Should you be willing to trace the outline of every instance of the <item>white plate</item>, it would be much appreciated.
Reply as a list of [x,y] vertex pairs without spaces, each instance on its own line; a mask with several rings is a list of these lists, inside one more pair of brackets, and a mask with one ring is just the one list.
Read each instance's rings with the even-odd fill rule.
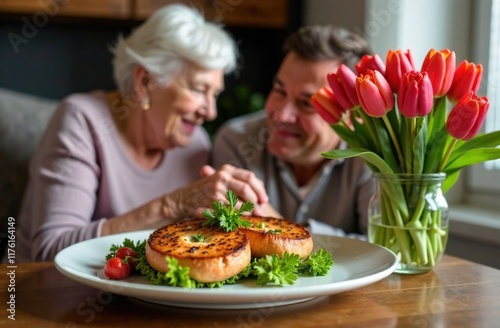
[[300,277],[293,285],[260,287],[256,283],[256,279],[244,279],[233,285],[226,285],[220,288],[207,288],[187,289],[179,287],[160,286],[152,285],[142,276],[131,276],[122,280],[109,280],[101,273],[111,244],[121,244],[126,237],[137,242],[147,239],[152,231],[140,231],[138,232],[112,235],[80,242],[60,251],[55,258],[55,266],[64,275],[83,284],[112,293],[133,297],[148,301],[171,306],[212,309],[245,309],[284,305],[302,302],[317,297],[339,293],[365,286],[385,278],[395,270],[398,262],[396,256],[390,251],[382,247],[359,240],[321,235],[313,235],[315,249],[321,247],[333,253],[334,264],[326,276],[316,277]]

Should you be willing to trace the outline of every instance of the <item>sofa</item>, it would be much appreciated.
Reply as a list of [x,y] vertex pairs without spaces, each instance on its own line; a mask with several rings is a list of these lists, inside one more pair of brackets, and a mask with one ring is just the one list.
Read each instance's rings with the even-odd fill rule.
[[17,218],[23,195],[28,179],[28,165],[46,126],[57,105],[58,101],[11,90],[0,87],[0,209],[0,257],[3,256],[7,241],[8,217],[16,218],[15,225],[19,227],[20,223]]

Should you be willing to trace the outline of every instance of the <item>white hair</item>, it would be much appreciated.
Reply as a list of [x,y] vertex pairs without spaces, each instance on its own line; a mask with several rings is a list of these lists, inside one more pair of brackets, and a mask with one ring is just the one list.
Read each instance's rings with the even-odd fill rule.
[[123,94],[127,94],[133,90],[133,71],[136,65],[141,65],[154,76],[159,83],[166,83],[176,76],[188,62],[196,64],[207,69],[221,69],[227,74],[236,68],[237,47],[233,39],[221,26],[206,21],[199,11],[181,4],[171,4],[161,8],[154,13],[140,26],[136,29],[126,38],[119,36],[116,46],[112,50],[114,57],[113,63],[114,69],[114,78],[119,90]]

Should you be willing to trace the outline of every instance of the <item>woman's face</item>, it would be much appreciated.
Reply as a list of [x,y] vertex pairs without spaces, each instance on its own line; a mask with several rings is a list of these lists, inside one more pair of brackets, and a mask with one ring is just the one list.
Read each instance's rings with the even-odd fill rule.
[[222,70],[209,70],[191,65],[184,69],[171,81],[163,85],[157,83],[149,86],[148,91],[150,102],[150,108],[146,116],[148,121],[146,125],[150,135],[149,139],[154,148],[166,149],[176,147],[185,147],[190,143],[192,135],[196,127],[200,126],[206,121],[212,121],[217,117],[216,99],[224,87],[224,74]]

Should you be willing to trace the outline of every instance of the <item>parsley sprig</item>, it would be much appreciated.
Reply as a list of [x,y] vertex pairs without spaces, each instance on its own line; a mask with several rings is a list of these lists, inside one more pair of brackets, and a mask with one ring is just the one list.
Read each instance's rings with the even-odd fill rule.
[[299,273],[306,273],[312,276],[323,276],[327,274],[334,262],[332,258],[332,254],[324,249],[320,248],[316,252],[309,255],[309,257],[299,264],[298,269]]
[[257,284],[260,286],[264,286],[269,283],[278,284],[276,285],[292,284],[298,279],[298,268],[300,261],[300,256],[297,254],[290,254],[286,251],[283,257],[276,255],[267,255],[264,257],[256,260],[253,265],[254,272],[257,277]]
[[236,231],[240,227],[248,227],[252,224],[249,221],[241,219],[241,215],[245,212],[252,211],[254,207],[253,203],[249,202],[244,202],[239,209],[235,209],[238,199],[236,195],[233,191],[229,190],[226,196],[229,204],[223,204],[217,201],[212,202],[213,211],[207,209],[202,212],[202,214],[207,220],[203,223],[206,225],[214,225],[219,226],[226,231]]
[[146,241],[145,240],[141,242],[142,241],[135,242],[127,238],[125,238],[123,244],[120,245],[112,244],[109,250],[109,253],[105,256],[106,261],[115,256],[116,256],[116,252],[122,247],[129,247],[135,251],[137,253],[145,248]]

